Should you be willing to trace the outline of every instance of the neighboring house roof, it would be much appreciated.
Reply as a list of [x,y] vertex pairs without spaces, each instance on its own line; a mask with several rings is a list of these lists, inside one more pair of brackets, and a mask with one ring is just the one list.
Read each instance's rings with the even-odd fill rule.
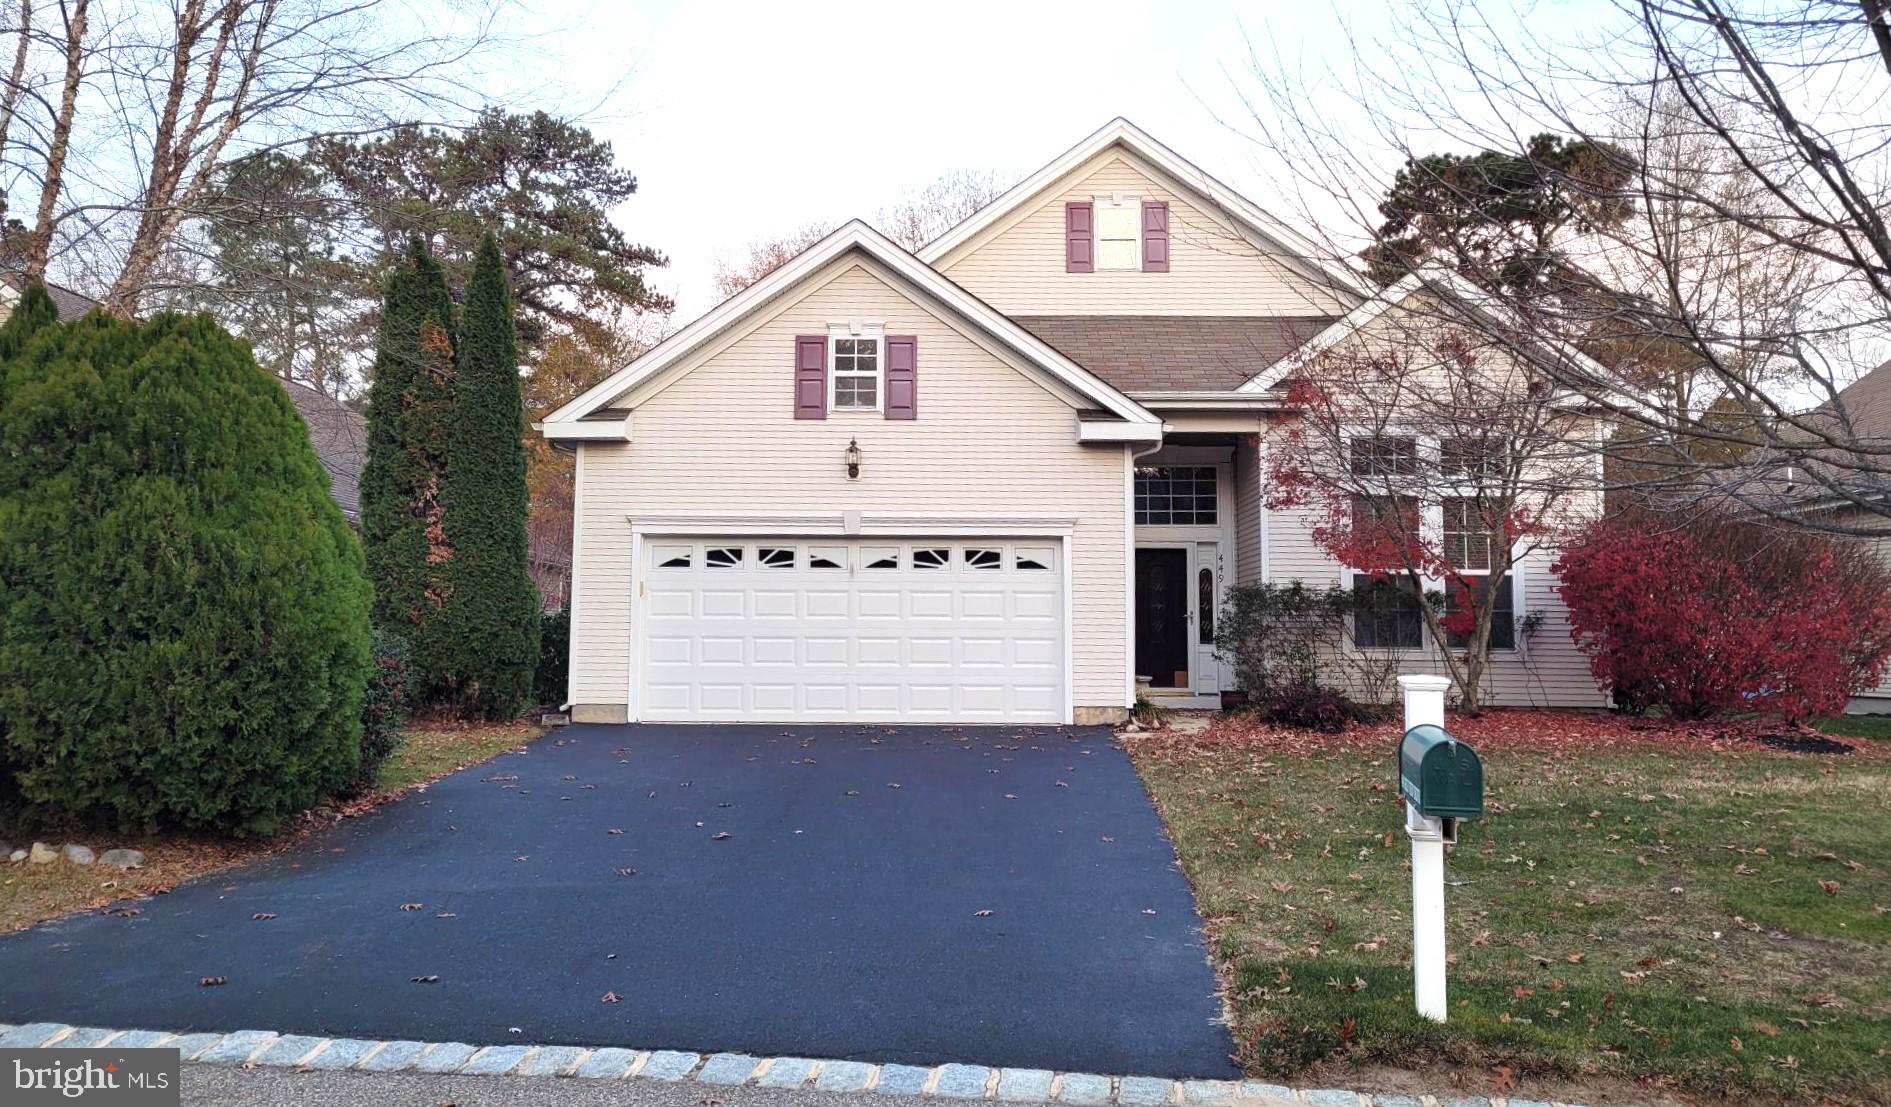
[[1148,429],[1150,439],[1160,438],[1161,419],[1040,338],[1003,315],[860,220],[853,219],[546,418],[540,428],[551,439],[596,437],[573,427],[626,392],[670,366],[730,326],[853,250],[883,265],[943,307],[1013,350],[1027,363],[1124,423]]
[[1126,392],[1231,392],[1333,324],[1335,316],[1276,316],[1270,317],[1057,315],[1053,316],[1013,316],[1015,321],[1110,384]]
[[[55,306],[59,320],[69,322],[100,306],[100,302],[69,288],[47,281],[42,281]],[[5,314],[10,315],[19,293],[23,292],[27,283],[24,277],[16,272],[0,273],[0,282],[4,284],[11,294],[5,298]]]
[[1371,284],[1313,241],[1196,166],[1124,118],[1118,117],[918,251],[920,261],[935,265],[947,255],[1104,150],[1120,145],[1202,199],[1211,210],[1218,210],[1259,240],[1258,245],[1310,278],[1356,299],[1371,295]]
[[365,416],[314,389],[296,382],[281,380],[282,384],[307,425],[311,442],[330,479],[331,493],[346,518],[353,522],[359,518],[358,488],[360,475],[365,464],[367,434]]
[[1830,433],[1866,440],[1891,440],[1891,360],[1868,372],[1838,392],[1835,398],[1807,412],[1802,418],[1809,429],[1826,430],[1829,423]]

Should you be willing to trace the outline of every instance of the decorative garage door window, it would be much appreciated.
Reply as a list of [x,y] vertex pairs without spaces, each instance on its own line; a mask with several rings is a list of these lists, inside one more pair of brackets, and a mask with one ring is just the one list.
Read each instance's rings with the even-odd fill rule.
[[646,548],[644,598],[633,604],[633,711],[641,719],[782,722],[1063,722],[1069,709],[1065,587],[1060,543],[1039,541],[709,539],[652,541]]
[[1216,525],[1218,518],[1216,467],[1212,466],[1170,466],[1138,467],[1135,474],[1134,491],[1135,524],[1140,525],[1166,526]]

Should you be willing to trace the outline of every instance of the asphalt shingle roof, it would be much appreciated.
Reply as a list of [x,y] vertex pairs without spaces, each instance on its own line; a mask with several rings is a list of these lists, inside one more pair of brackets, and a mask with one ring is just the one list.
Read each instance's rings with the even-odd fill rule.
[[360,475],[365,463],[366,437],[365,416],[308,386],[284,380],[282,384],[307,424],[311,441],[321,462],[331,480],[331,494],[349,520],[358,519],[358,491]]
[[1219,316],[1058,316],[1013,316],[1014,321],[1119,390],[1127,392],[1178,391],[1228,391],[1238,388],[1255,374],[1301,346],[1336,320],[1331,316],[1223,317]]

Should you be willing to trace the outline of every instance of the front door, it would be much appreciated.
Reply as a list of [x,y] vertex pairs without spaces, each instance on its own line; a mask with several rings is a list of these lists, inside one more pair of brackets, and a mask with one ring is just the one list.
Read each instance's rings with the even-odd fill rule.
[[1140,548],[1136,550],[1136,674],[1147,677],[1152,687],[1186,689],[1190,687],[1189,609],[1192,602],[1188,579],[1188,550],[1181,548]]

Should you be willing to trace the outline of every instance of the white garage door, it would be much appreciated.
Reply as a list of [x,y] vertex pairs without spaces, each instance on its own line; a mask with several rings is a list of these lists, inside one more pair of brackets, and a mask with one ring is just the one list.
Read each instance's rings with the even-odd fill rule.
[[652,720],[911,722],[1062,722],[1066,711],[1061,543],[989,540],[733,539],[646,539],[646,594],[637,649],[641,679],[640,717]]

